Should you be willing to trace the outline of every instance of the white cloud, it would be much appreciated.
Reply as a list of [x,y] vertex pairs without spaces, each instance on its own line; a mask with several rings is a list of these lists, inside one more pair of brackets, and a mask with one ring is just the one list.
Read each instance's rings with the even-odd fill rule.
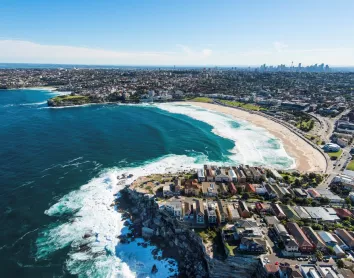
[[203,49],[202,52],[205,57],[208,57],[212,55],[212,50],[210,49]]
[[204,49],[199,52],[197,51],[192,50],[189,46],[183,45],[181,44],[177,44],[177,48],[178,47],[182,49],[184,53],[188,54],[190,56],[200,57],[200,58],[204,57],[208,57],[212,55],[212,50],[210,49]]
[[273,45],[277,52],[281,52],[285,50],[287,47],[288,49],[288,45],[283,42],[275,41],[277,42],[273,42]]
[[79,47],[60,45],[49,45],[34,43],[29,41],[17,40],[0,40],[0,62],[13,62],[36,63],[59,63],[90,64],[104,64],[127,65],[161,65],[205,63],[205,59],[211,55],[212,51],[207,48],[199,52],[193,51],[188,46],[178,45],[183,51],[175,52],[140,52],[118,51],[91,48],[87,47]]
[[225,52],[220,49],[218,51],[207,48],[197,50],[185,45],[176,45],[175,51],[156,52],[132,51],[118,51],[99,49],[87,47],[79,47],[60,45],[52,45],[40,44],[28,41],[9,39],[0,39],[0,62],[35,63],[81,64],[122,65],[200,65],[204,66],[223,65],[259,65],[265,63],[271,65],[290,64],[293,60],[295,64],[300,62],[304,65],[319,63],[323,63],[331,65],[354,65],[354,48],[334,48],[292,49],[286,44],[282,42],[274,42],[272,46],[265,46],[264,48],[241,50],[237,52]]

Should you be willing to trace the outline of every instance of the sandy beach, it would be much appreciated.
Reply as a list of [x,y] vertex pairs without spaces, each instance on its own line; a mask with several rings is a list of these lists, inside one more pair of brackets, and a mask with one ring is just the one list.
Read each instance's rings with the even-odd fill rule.
[[303,172],[316,171],[326,172],[326,161],[324,157],[321,153],[300,137],[295,134],[285,127],[280,124],[259,115],[250,113],[242,110],[209,103],[191,102],[186,102],[186,103],[226,114],[238,119],[244,120],[265,129],[274,136],[281,140],[287,153],[296,160],[296,169]]

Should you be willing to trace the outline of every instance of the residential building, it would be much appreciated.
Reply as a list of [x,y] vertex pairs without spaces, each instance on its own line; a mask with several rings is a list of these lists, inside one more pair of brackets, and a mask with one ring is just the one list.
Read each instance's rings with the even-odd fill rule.
[[279,205],[280,204],[274,204],[274,203],[270,205],[271,209],[271,210],[274,215],[279,219],[285,219],[286,217],[285,213],[283,211]]
[[330,191],[331,190],[325,189],[316,189],[316,191],[320,194],[322,198],[326,198],[329,199],[330,203],[335,204],[340,204],[345,203],[345,200],[339,196]]
[[278,197],[277,192],[275,190],[270,184],[267,183],[264,185],[267,191],[266,196],[267,197],[270,199],[273,199]]
[[286,242],[289,240],[290,240],[290,236],[288,232],[284,226],[285,225],[283,225],[279,223],[280,224],[275,224],[274,226],[274,230],[277,236],[281,241]]
[[239,213],[238,210],[238,205],[235,203],[230,203],[232,204],[228,204],[227,207],[228,218],[229,222],[235,223],[237,221],[241,218]]
[[197,171],[198,181],[200,182],[204,182],[206,178],[205,177],[204,169],[198,169]]
[[218,185],[218,189],[217,190],[219,194],[225,197],[229,195],[229,193],[228,186],[224,183],[220,183],[222,184]]
[[314,251],[314,247],[311,243],[310,241],[304,233],[300,228],[297,223],[293,223],[289,222],[287,224],[287,228],[289,232],[294,238],[298,244],[299,245],[299,249],[301,252],[308,253]]
[[299,206],[293,206],[292,209],[296,212],[300,219],[304,220],[308,220],[312,218],[310,216],[303,207]]
[[235,182],[237,182],[238,181],[237,176],[235,172],[231,167],[228,171],[228,174],[230,178],[230,181]]
[[260,238],[244,237],[241,240],[240,246],[239,247],[241,251],[251,252],[258,253],[266,253],[267,251],[267,245],[266,240]]
[[308,238],[309,238],[311,242],[316,248],[317,249],[323,252],[327,250],[326,244],[317,233],[317,232],[312,229],[312,227],[307,226],[303,226],[302,229]]
[[256,211],[260,214],[265,214],[269,212],[270,210],[270,206],[268,204],[260,202],[256,202],[255,205]]
[[233,182],[230,182],[229,185],[229,189],[231,194],[234,195],[237,193],[236,187],[235,186]]
[[182,201],[177,199],[172,198],[168,200],[167,200],[165,204],[165,207],[167,211],[171,213],[174,217],[181,219],[182,217],[182,205],[183,207]]
[[280,222],[276,216],[266,216],[264,219],[267,224],[269,228],[274,228],[276,224],[280,224]]
[[354,239],[352,235],[346,230],[344,229],[336,229],[334,232],[338,235],[340,239],[342,239],[347,246],[349,246],[349,248],[354,249]]
[[353,217],[353,215],[348,209],[338,208],[334,208],[334,209],[336,212],[338,217],[340,217],[342,219]]
[[229,176],[224,168],[218,168],[217,170],[216,168],[215,175],[215,181],[218,182],[230,182],[230,180],[231,180]]
[[187,202],[185,201],[183,205],[184,205],[184,213],[183,211],[184,216],[184,220],[188,221],[189,220],[193,220],[194,218],[194,204],[189,202]]
[[333,236],[331,233],[324,231],[318,231],[318,234],[319,236],[326,245],[333,247],[338,244],[338,242]]
[[266,188],[265,187],[265,183],[261,183],[263,184],[252,184],[252,185],[255,189],[255,193],[259,195],[263,195],[262,196],[266,194],[267,192]]
[[218,222],[221,223],[225,223],[228,219],[227,210],[227,206],[225,202],[221,200],[218,200],[217,203],[216,214],[217,212]]
[[260,172],[255,168],[253,167],[249,167],[249,168],[251,172],[253,177],[253,181],[258,183],[260,180],[262,176]]
[[291,237],[290,235],[290,239],[285,242],[284,241],[285,250],[288,252],[298,252],[299,250],[299,246],[297,242],[292,235]]
[[239,201],[239,204],[238,209],[239,213],[242,218],[248,218],[252,215],[251,214],[246,204],[247,203],[243,201]]
[[193,180],[190,179],[185,182],[185,188],[184,186],[185,195],[190,196],[198,196],[201,191],[201,185],[199,184],[197,179],[193,179]]
[[333,248],[333,249],[335,253],[337,258],[345,258],[346,256],[345,252],[342,248],[337,245],[336,244]]
[[343,175],[339,175],[335,177],[334,178],[332,181],[334,183],[339,183],[343,185],[345,189],[352,191],[354,191],[354,178],[353,178],[349,176]]
[[210,208],[208,207],[207,211],[208,223],[211,224],[216,224],[217,222],[217,217],[216,212],[214,208]]
[[245,174],[241,168],[233,167],[233,169],[235,172],[238,178],[238,183],[242,184],[247,182],[246,181],[247,178]]
[[307,191],[310,196],[314,199],[318,199],[322,197],[321,196],[315,189],[308,189]]
[[343,250],[347,251],[351,249],[350,248],[338,235],[334,233],[334,234],[331,235],[335,238],[335,239],[337,242],[337,246],[338,246]]
[[211,197],[216,197],[218,193],[217,191],[217,187],[215,183],[213,182],[202,182],[202,193],[204,196]]
[[255,187],[251,184],[249,183],[247,183],[245,187],[246,192],[255,193],[256,193]]
[[214,170],[210,168],[207,168],[206,171],[206,180],[207,182],[211,182],[214,181],[215,176],[214,174]]
[[178,178],[178,180],[177,178],[174,182],[174,195],[179,196],[181,191],[182,184],[182,180]]
[[245,166],[239,166],[242,167],[242,171],[243,170],[246,177],[246,181],[249,182],[253,182],[254,180],[253,181],[253,176],[251,171],[247,165]]
[[171,188],[171,183],[169,182],[165,182],[167,183],[163,184],[163,197],[170,197],[174,196],[174,194]]
[[336,222],[340,220],[335,211],[333,209],[333,211],[328,208],[318,207],[303,207],[313,220],[319,221],[330,222]]
[[308,196],[307,192],[303,189],[299,188],[297,188],[293,189],[294,192],[297,197],[303,198],[307,198]]
[[196,223],[199,224],[204,224],[205,222],[205,212],[204,205],[202,200],[197,200],[196,203]]

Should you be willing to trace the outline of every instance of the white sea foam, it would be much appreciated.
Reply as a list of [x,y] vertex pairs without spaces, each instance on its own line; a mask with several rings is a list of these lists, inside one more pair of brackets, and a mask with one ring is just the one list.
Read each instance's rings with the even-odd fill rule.
[[42,105],[47,103],[47,101],[43,101],[41,102],[31,103],[27,103],[19,104],[19,106],[31,106]]
[[261,165],[272,166],[278,168],[291,168],[295,167],[295,160],[287,154],[280,140],[276,138],[264,129],[251,124],[245,121],[240,120],[236,120],[227,115],[188,104],[166,103],[162,103],[160,104],[156,104],[157,107],[171,113],[186,115],[197,120],[207,123],[213,127],[212,132],[220,136],[231,140],[235,142],[235,147],[230,151],[234,154],[229,158],[237,163],[253,165]]
[[[66,264],[69,271],[74,274],[78,274],[83,277],[134,277],[144,275],[156,264],[159,270],[155,277],[167,277],[168,269],[172,266],[166,261],[158,261],[147,255],[149,252],[135,242],[125,246],[120,246],[118,237],[124,230],[123,221],[120,214],[111,205],[117,193],[126,185],[130,184],[134,179],[148,174],[174,172],[197,168],[203,165],[195,163],[196,158],[184,156],[170,155],[141,166],[119,169],[110,169],[77,190],[70,193],[63,197],[45,212],[48,216],[61,216],[68,215],[71,220],[61,224],[56,224],[43,231],[37,240],[37,259],[43,259],[58,250],[71,246]],[[117,180],[124,175],[132,174],[133,177],[122,180]],[[201,162],[205,158],[198,158]],[[177,265],[174,270],[176,273]]]

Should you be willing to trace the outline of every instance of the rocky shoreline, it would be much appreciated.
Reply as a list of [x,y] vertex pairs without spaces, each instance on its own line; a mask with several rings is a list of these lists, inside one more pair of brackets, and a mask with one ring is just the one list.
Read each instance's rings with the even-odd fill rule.
[[[122,212],[126,220],[126,225],[130,226],[131,233],[119,237],[122,243],[129,243],[133,238],[142,237],[150,240],[150,242],[162,249],[165,256],[178,260],[179,276],[182,277],[253,277],[251,269],[255,269],[257,264],[256,257],[245,256],[228,259],[222,261],[214,258],[210,258],[206,251],[201,238],[192,230],[185,226],[167,213],[160,210],[152,195],[140,193],[127,187],[120,192],[121,197],[117,200],[115,204],[120,212]],[[158,269],[151,270],[158,273]]]

